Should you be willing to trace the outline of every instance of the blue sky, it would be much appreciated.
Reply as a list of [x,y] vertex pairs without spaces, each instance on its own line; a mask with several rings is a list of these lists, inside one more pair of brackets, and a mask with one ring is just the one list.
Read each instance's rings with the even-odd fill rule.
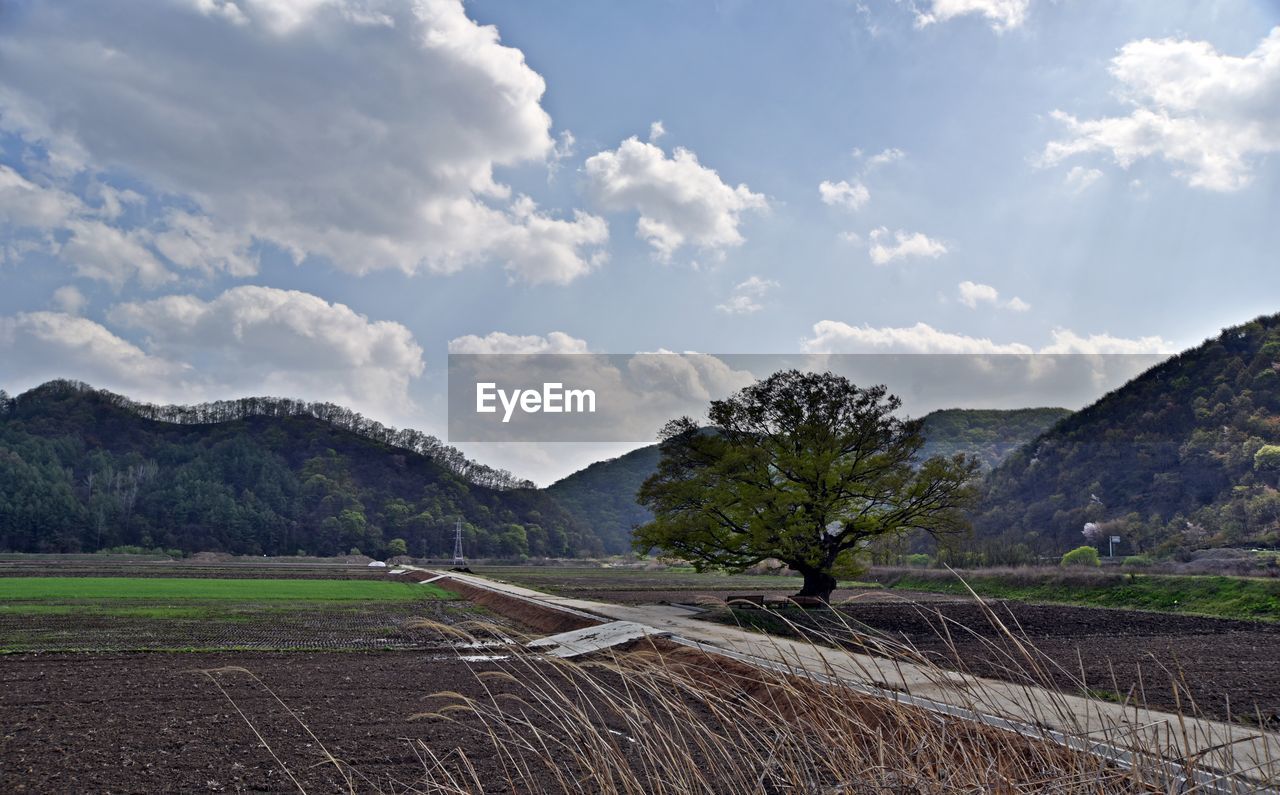
[[[160,0],[127,4],[19,2],[0,13],[0,385],[14,393],[53,376],[78,378],[145,399],[186,402],[255,392],[344,402],[382,421],[444,433],[444,365],[447,351],[956,352],[1146,352],[1179,350],[1248,317],[1280,310],[1280,158],[1280,3],[1268,2],[1093,2],[1089,0],[977,0],[599,3],[429,0]],[[475,455],[546,481],[579,466],[599,451],[472,447]]]

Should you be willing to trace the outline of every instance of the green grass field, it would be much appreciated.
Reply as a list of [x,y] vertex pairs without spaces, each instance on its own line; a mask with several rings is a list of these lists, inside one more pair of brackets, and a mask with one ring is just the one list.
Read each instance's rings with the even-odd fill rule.
[[432,585],[380,580],[235,579],[128,577],[0,577],[0,652],[72,650],[210,650],[234,648],[311,648],[330,649],[378,647],[378,638],[394,637],[405,620],[420,615],[452,614],[467,608],[454,594]]
[[277,601],[330,603],[339,602],[402,601],[455,598],[453,594],[435,586],[396,582],[348,580],[151,578],[114,577],[0,577],[0,608],[11,602],[45,602],[135,600],[177,601],[225,601],[258,602]]

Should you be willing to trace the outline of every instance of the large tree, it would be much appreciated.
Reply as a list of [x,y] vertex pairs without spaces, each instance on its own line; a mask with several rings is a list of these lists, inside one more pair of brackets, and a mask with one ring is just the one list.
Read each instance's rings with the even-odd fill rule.
[[708,427],[686,417],[667,423],[662,432],[659,470],[642,485],[637,499],[654,512],[654,520],[636,529],[633,546],[643,554],[655,548],[693,562],[695,568],[739,571],[767,559],[778,559],[805,578],[799,595],[829,599],[838,576],[858,571],[860,553],[872,539],[919,529],[937,535],[965,528],[964,509],[973,497],[972,479],[978,464],[960,455],[920,460],[921,422],[897,417],[901,402],[881,385],[860,389],[843,376],[782,371],[725,399],[711,402]]

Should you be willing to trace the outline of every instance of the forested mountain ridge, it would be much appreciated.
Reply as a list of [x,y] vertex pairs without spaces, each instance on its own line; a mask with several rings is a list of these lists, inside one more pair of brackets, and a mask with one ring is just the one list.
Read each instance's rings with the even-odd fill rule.
[[[620,457],[595,463],[549,486],[547,490],[599,536],[610,552],[624,552],[630,549],[631,529],[651,519],[649,511],[635,502],[635,496],[644,480],[656,470],[660,456],[658,445],[650,445],[630,452]],[[984,471],[996,466],[1013,452],[1071,413],[1063,408],[1030,408],[1011,410],[984,410],[950,409],[931,412],[923,417],[925,442],[919,454],[924,458],[965,453],[976,458]]]
[[930,412],[923,417],[925,442],[920,451],[922,459],[937,456],[950,457],[960,452],[977,459],[983,471],[994,469],[1016,450],[1071,414],[1069,410],[1062,408],[1027,408],[1008,410],[978,409],[947,409]]
[[635,501],[642,482],[656,471],[660,456],[658,445],[648,445],[615,458],[597,462],[550,485],[547,489],[564,507],[593,529],[610,553],[624,553],[630,550],[632,528],[653,518],[651,513]]
[[468,554],[504,556],[599,553],[600,540],[550,497],[503,472],[478,465],[432,437],[412,431],[395,431],[337,406],[259,397],[190,407],[155,407],[73,382],[48,382],[16,398],[0,395],[0,551],[88,551],[122,545],[259,554],[344,554],[355,548],[376,556],[399,551],[390,540],[403,539],[412,554],[445,555],[451,553],[454,519],[463,518]]
[[[632,527],[649,519],[633,497],[658,462],[656,445],[592,465],[542,490],[528,488],[508,473],[478,465],[425,433],[392,430],[337,406],[258,397],[194,407],[154,407],[70,382],[52,382],[13,399],[0,392],[0,550],[90,550],[125,544],[268,554],[388,552],[390,539],[403,538],[412,554],[449,554],[454,517],[464,518],[470,555],[568,555],[626,551]],[[1122,536],[1121,554],[1223,546],[1280,546],[1280,314],[1253,320],[1166,361],[1073,415],[1057,408],[1004,411],[944,410],[924,416],[925,455],[970,453],[989,467],[982,502],[974,514],[975,545],[1027,555],[1055,555],[1096,537]]]
[[1166,552],[1207,547],[1280,544],[1280,357],[1280,315],[1271,315],[1223,331],[1219,336],[1167,360],[1063,421],[1011,457],[988,476],[983,506],[975,517],[975,534],[992,548],[1021,546],[1034,554],[1057,554],[1091,540],[1118,534],[1122,538],[1121,553]]

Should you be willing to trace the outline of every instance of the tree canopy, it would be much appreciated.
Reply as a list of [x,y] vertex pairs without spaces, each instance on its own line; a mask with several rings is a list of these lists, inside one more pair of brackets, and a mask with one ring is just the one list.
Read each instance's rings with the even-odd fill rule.
[[835,575],[856,572],[861,551],[871,539],[914,530],[937,534],[962,530],[977,464],[962,455],[921,460],[922,422],[897,417],[901,402],[882,386],[859,388],[843,376],[783,370],[709,406],[710,429],[686,417],[668,423],[661,434],[659,470],[642,485],[638,500],[653,512],[654,520],[636,529],[634,545],[642,553],[657,548],[690,561],[695,567],[740,570],[770,558],[782,561],[805,577],[800,595],[828,599],[836,583]]

